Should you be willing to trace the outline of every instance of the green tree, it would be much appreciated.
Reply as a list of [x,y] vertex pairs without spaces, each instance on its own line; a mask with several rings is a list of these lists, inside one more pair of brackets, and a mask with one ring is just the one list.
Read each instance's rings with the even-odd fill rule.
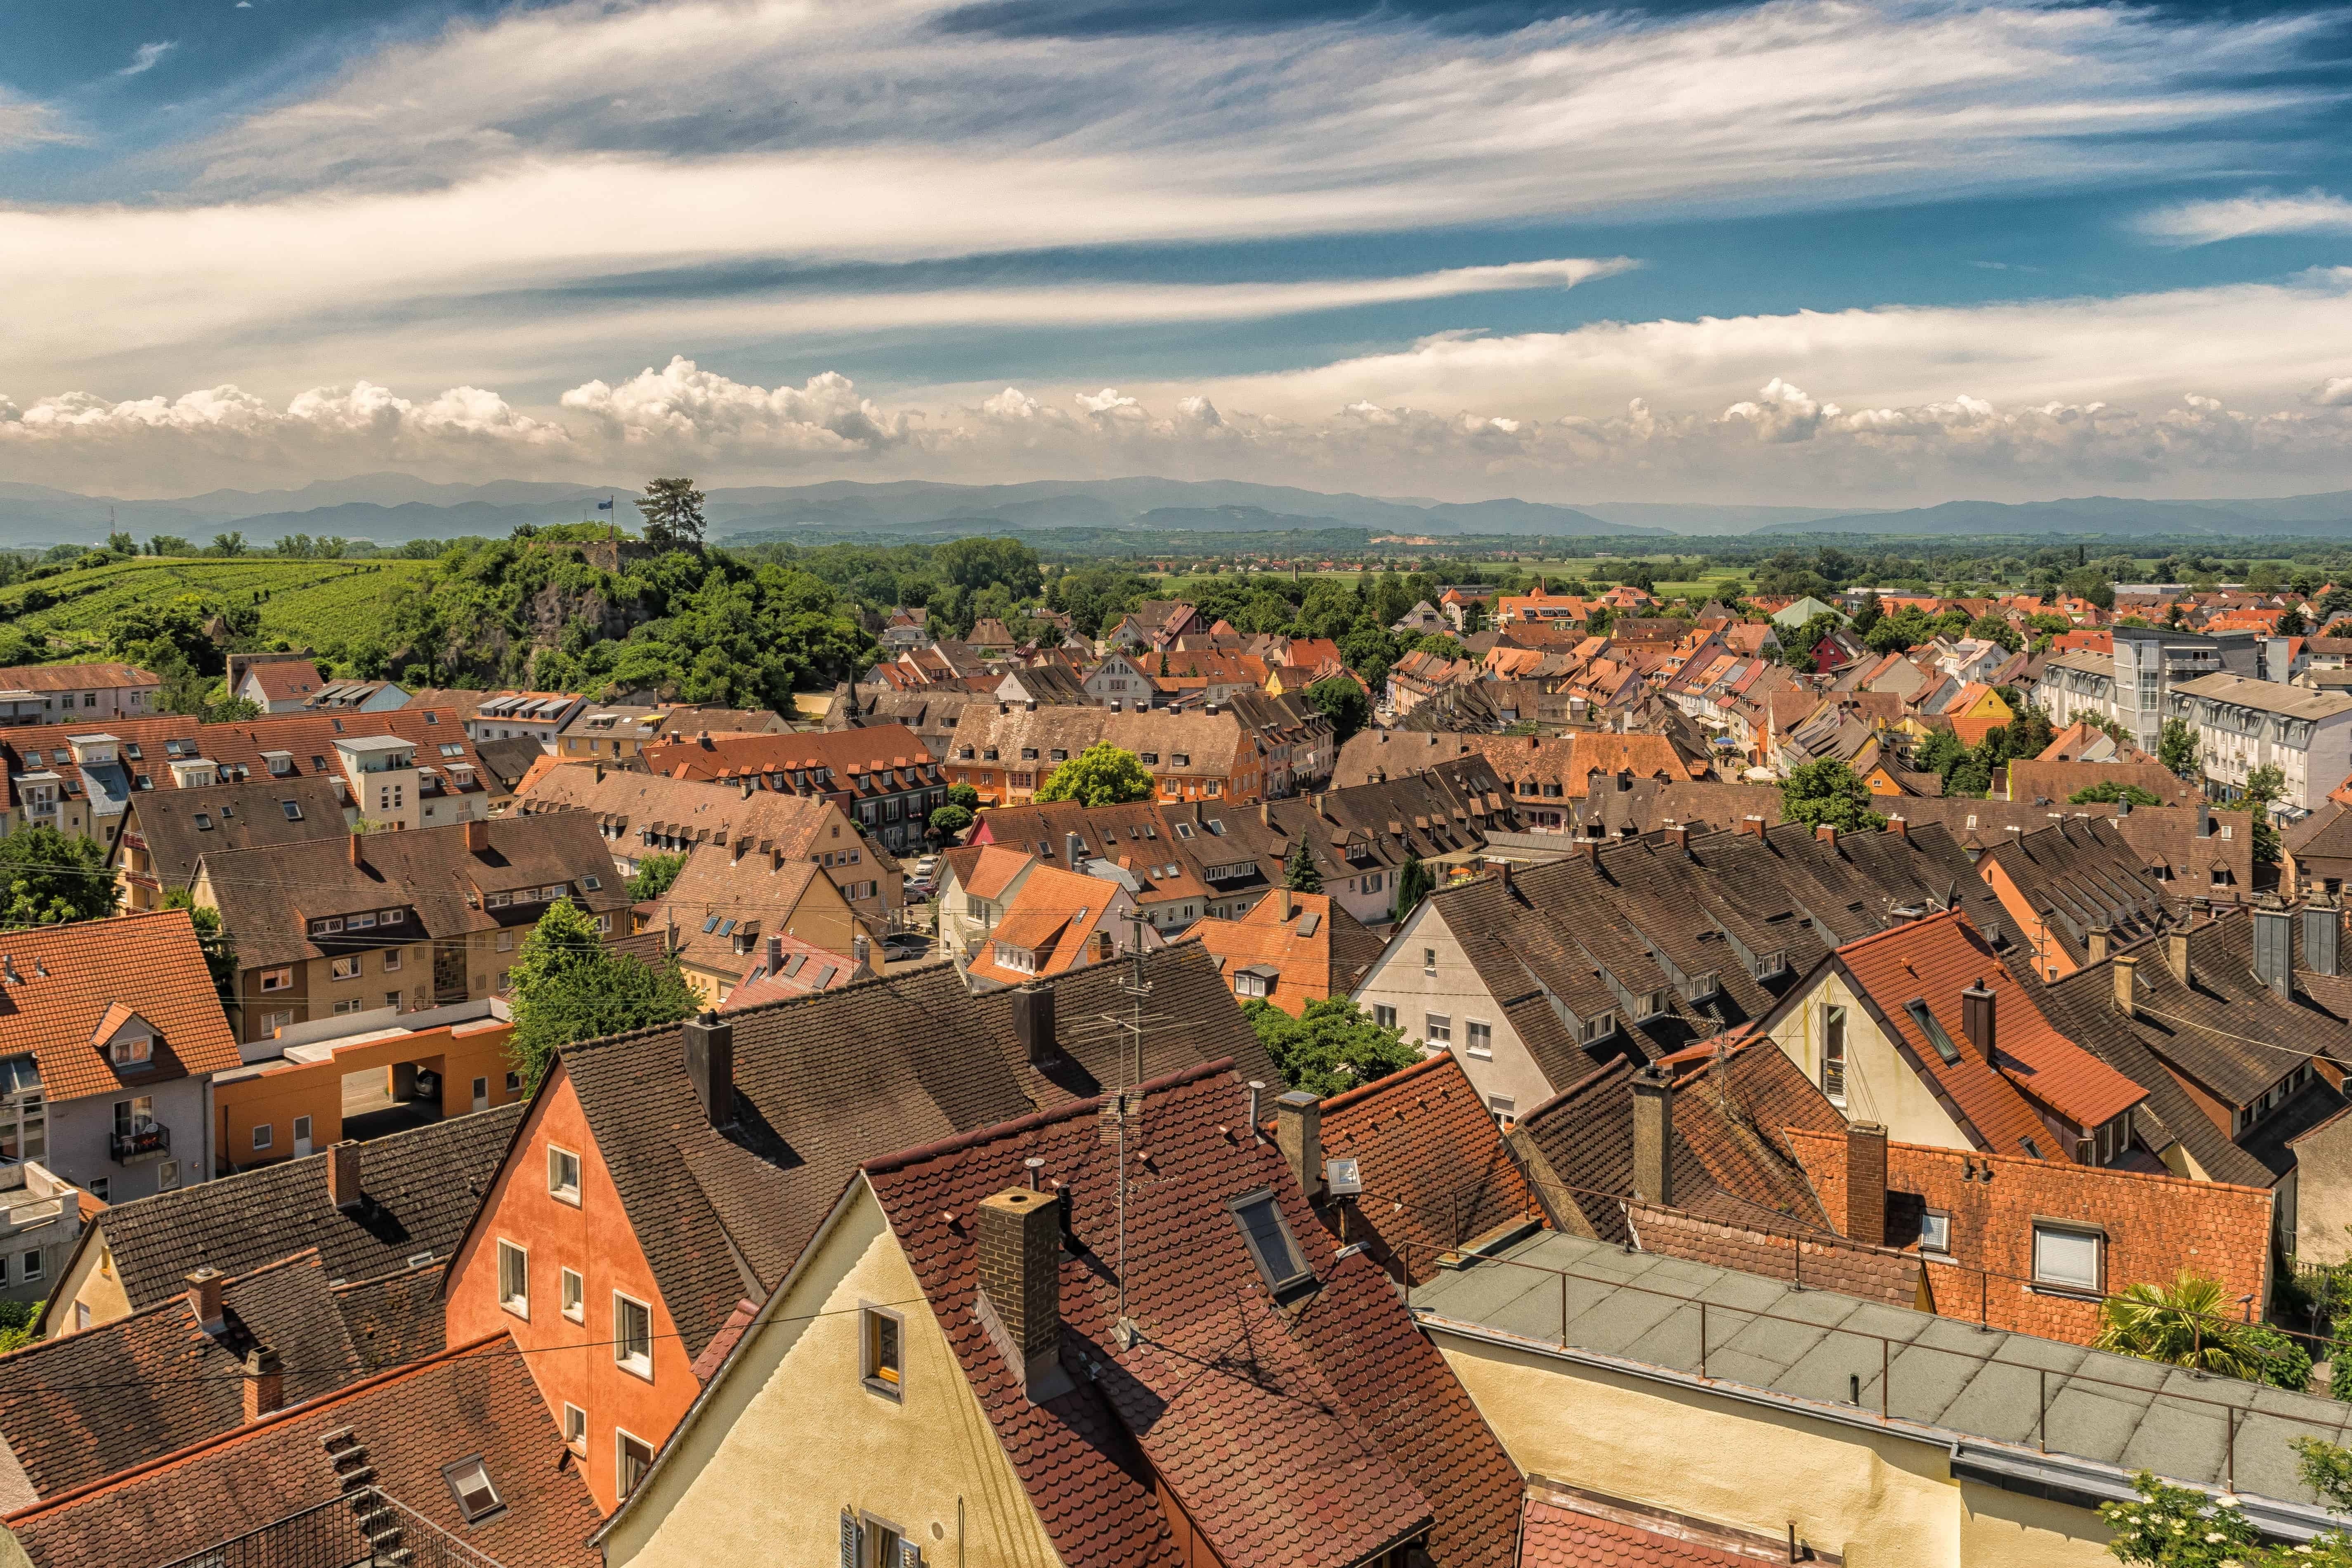
[[1105,742],[1092,746],[1051,769],[1033,796],[1037,803],[1073,801],[1089,807],[1148,801],[1155,796],[1153,778],[1136,754]]
[[2247,1568],[2269,1559],[2257,1531],[2234,1500],[2220,1502],[2202,1490],[2165,1484],[2148,1471],[2138,1471],[2131,1479],[2139,1500],[2136,1503],[2103,1502],[2097,1511],[2112,1531],[2108,1551],[2122,1563],[2153,1568]]
[[507,1053],[527,1092],[534,1090],[560,1048],[567,1044],[685,1019],[697,1012],[697,998],[673,959],[656,965],[605,949],[591,917],[573,901],[565,898],[550,906],[524,942],[510,973],[513,1029]]
[[2307,1390],[2314,1360],[2304,1344],[2268,1322],[2257,1322],[2245,1329],[2244,1340],[2259,1353],[2262,1381],[2299,1394]]
[[26,1347],[34,1338],[34,1326],[41,1312],[43,1302],[0,1301],[0,1355]]
[[1432,891],[1435,885],[1434,876],[1417,854],[1411,851],[1399,869],[1396,884],[1393,910],[1394,917],[1400,923],[1412,913],[1423,898]]
[[659,899],[667,893],[684,868],[686,858],[683,853],[657,853],[644,857],[638,862],[638,868],[628,881],[627,888],[632,900],[642,902]]
[[928,822],[928,831],[935,839],[943,841],[968,829],[974,820],[974,813],[960,805],[948,804],[933,809]]
[[2277,828],[2270,809],[2284,795],[2285,785],[2282,768],[2274,764],[2252,769],[2242,793],[2242,803],[2252,815],[2252,859],[2257,866],[2274,866],[2278,864],[2280,849]]
[[1870,632],[1875,628],[1884,616],[1877,595],[1874,592],[1864,594],[1849,628],[1854,636],[1866,640]]
[[1841,759],[1827,756],[1799,767],[1781,784],[1784,816],[1810,826],[1827,825],[1845,832],[1873,831],[1885,828],[1887,818],[1871,808],[1872,796],[1864,784]]
[[1968,626],[1967,633],[1969,637],[1992,641],[2013,654],[2023,647],[2023,637],[2018,629],[2003,617],[1989,614],[1978,617]]
[[1303,837],[1295,846],[1286,860],[1283,886],[1293,891],[1318,893],[1322,891],[1322,879],[1307,845]]
[[187,910],[215,988],[225,1000],[233,996],[238,970],[234,942],[224,929],[219,910],[196,904],[190,890],[184,888],[173,889],[164,896],[163,908]]
[[179,536],[159,533],[148,541],[148,553],[156,556],[185,557],[195,555],[196,550],[191,541]]
[[979,793],[975,787],[966,784],[958,784],[949,786],[947,793],[948,803],[961,807],[969,812],[977,812],[981,804]]
[[245,555],[247,547],[241,531],[228,531],[216,534],[207,552],[214,555],[226,557],[236,557]]
[[1292,1089],[1319,1095],[1339,1093],[1413,1064],[1422,1058],[1423,1051],[1403,1040],[1399,1030],[1377,1026],[1369,1014],[1345,996],[1309,1000],[1297,1019],[1266,1001],[1255,1000],[1244,1005],[1244,1011],[1285,1082]]
[[2068,805],[2126,802],[2135,807],[2163,805],[2160,797],[2140,786],[2112,780],[2105,780],[2074,792],[2068,798]]
[[134,536],[125,531],[116,531],[110,534],[107,544],[109,550],[123,556],[131,556],[138,554],[138,546]]
[[2263,1349],[2246,1335],[2248,1326],[2230,1315],[2232,1305],[2220,1281],[2182,1268],[2169,1286],[2140,1281],[2103,1300],[2095,1347],[2165,1363],[2252,1381],[2263,1381]]
[[658,551],[700,550],[706,526],[703,510],[705,496],[688,477],[651,479],[635,502],[644,521],[643,531],[646,542]]
[[1335,743],[1342,744],[1364,728],[1371,714],[1370,699],[1352,677],[1341,673],[1309,685],[1306,693],[1308,702],[1332,722]]
[[2168,717],[2163,723],[2159,740],[2158,760],[2167,770],[2185,778],[2198,768],[2198,745],[2196,733],[2185,720]]
[[16,927],[99,919],[114,913],[118,894],[116,880],[106,866],[107,851],[95,841],[44,826],[24,827],[0,840],[0,926]]

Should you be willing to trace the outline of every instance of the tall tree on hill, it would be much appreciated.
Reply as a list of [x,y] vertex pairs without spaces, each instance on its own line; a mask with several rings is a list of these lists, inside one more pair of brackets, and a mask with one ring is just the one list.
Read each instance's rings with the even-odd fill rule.
[[647,543],[661,551],[698,550],[702,545],[706,524],[703,510],[705,497],[690,478],[653,479],[635,503],[644,518],[644,536]]

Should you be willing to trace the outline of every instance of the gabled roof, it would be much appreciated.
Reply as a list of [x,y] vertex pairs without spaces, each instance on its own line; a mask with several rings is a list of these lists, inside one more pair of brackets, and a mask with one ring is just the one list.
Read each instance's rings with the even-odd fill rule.
[[1382,942],[1328,895],[1276,891],[1263,897],[1239,920],[1202,919],[1185,932],[1200,939],[1229,982],[1241,968],[1263,967],[1275,973],[1265,998],[1295,1017],[1310,999],[1346,994],[1382,950]]
[[315,1247],[330,1282],[373,1279],[404,1272],[412,1258],[447,1257],[469,1224],[521,1113],[520,1105],[460,1116],[361,1144],[362,1186],[368,1202],[355,1213],[341,1213],[329,1196],[324,1152],[110,1206],[85,1231],[82,1250],[102,1238],[132,1309],[149,1308],[183,1290],[186,1273],[205,1266],[236,1276]]
[[[436,1529],[507,1568],[597,1568],[602,1558],[587,1542],[600,1518],[577,1467],[562,1454],[522,1354],[503,1333],[352,1385],[338,1394],[201,1442],[90,1489],[6,1515],[5,1525],[36,1568],[108,1568],[177,1562],[345,1496],[345,1468],[336,1457],[358,1448],[375,1489],[424,1519],[397,1520],[412,1547]],[[250,1542],[261,1560],[294,1560],[324,1544],[338,1563],[369,1555],[368,1543],[352,1515],[340,1505],[320,1517],[350,1535],[331,1546],[298,1524],[282,1540]],[[480,1456],[504,1508],[469,1525],[460,1512],[443,1468],[471,1456]]]
[[284,1368],[283,1398],[290,1405],[355,1382],[373,1369],[356,1347],[315,1247],[224,1282],[222,1330],[216,1334],[204,1331],[184,1293],[118,1319],[55,1339],[40,1340],[0,1359],[0,1436],[30,1490],[12,1496],[0,1482],[0,1506],[13,1508],[62,1493],[238,1426],[244,1421],[241,1369],[247,1352],[265,1345],[278,1352]]
[[[83,922],[0,931],[0,1057],[30,1053],[38,1067],[43,1091],[51,1101],[76,1100],[189,1076],[205,1076],[237,1066],[241,1058],[187,911],[175,910]],[[118,1066],[100,1050],[100,1024],[120,1005],[158,1030],[149,1067]]]
[[347,834],[342,793],[331,779],[316,776],[300,776],[228,784],[142,792],[131,795],[123,828],[112,858],[118,867],[123,866],[123,847],[134,843],[148,852],[148,868],[131,876],[151,879],[165,891],[189,887],[203,854],[320,838],[341,838]]
[[[1368,1243],[1383,1264],[1401,1276],[1408,1270],[1415,1282],[1433,1277],[1445,1252],[1488,1238],[1500,1229],[1537,1219],[1540,1211],[1475,1088],[1450,1050],[1323,1101],[1320,1141],[1326,1156],[1357,1159],[1363,1194],[1346,1213],[1347,1241]],[[1341,1225],[1339,1205],[1327,1205],[1321,1216],[1336,1236]]]
[[[1124,1350],[1112,1331],[1120,1297],[1101,1288],[1094,1271],[1120,1265],[1116,1203],[1101,1161],[1097,1103],[1082,1102],[1003,1128],[867,1163],[866,1177],[1001,1445],[1067,1568],[1161,1567],[1180,1559],[1152,1483],[1164,1485],[1227,1568],[1359,1562],[1426,1529],[1438,1568],[1505,1568],[1512,1555],[1518,1475],[1437,1352],[1418,1334],[1386,1276],[1368,1257],[1339,1258],[1276,1150],[1261,1140],[1230,1135],[1246,1092],[1219,1063],[1147,1086],[1139,1113],[1154,1173],[1150,1201],[1126,1205],[1126,1309],[1143,1333]],[[978,1279],[972,1226],[942,1224],[945,1212],[970,1215],[982,1199],[1023,1183],[1027,1157],[1068,1194],[1084,1258],[1062,1263],[1063,1354],[1074,1364],[1107,1363],[1111,1370],[1040,1405],[1031,1405],[975,1315]],[[1318,1284],[1303,1304],[1270,1300],[1227,1203],[1258,1189],[1269,1192]]]
[[[988,934],[989,942],[973,954],[968,973],[980,979],[1015,984],[1038,975],[1058,973],[1090,961],[1089,946],[1097,932],[1118,936],[1105,921],[1126,889],[1118,882],[1041,863],[1033,868]],[[1019,949],[1034,956],[1034,968],[1015,968],[1003,962],[1001,953],[1005,949]]]
[[308,659],[287,659],[257,663],[247,669],[247,679],[260,689],[265,702],[306,701],[327,683],[314,663]]
[[722,1014],[845,986],[862,975],[852,959],[779,931],[761,940],[759,963],[729,994],[718,1008]]

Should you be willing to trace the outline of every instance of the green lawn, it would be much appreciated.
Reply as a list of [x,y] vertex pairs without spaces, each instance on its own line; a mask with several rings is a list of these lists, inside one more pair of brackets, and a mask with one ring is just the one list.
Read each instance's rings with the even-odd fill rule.
[[[378,607],[395,588],[432,568],[432,562],[408,560],[310,561],[143,557],[0,588],[0,619],[30,634],[46,633],[93,644],[102,641],[112,619],[131,605],[158,602],[192,591],[237,602],[260,594],[261,637],[307,647],[347,638],[373,620]],[[24,610],[29,597],[41,594],[60,601],[28,614]]]

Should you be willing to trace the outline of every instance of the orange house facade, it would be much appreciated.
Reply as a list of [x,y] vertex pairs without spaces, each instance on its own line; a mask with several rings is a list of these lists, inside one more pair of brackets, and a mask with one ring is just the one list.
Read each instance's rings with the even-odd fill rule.
[[702,1386],[664,1304],[576,1093],[561,1061],[550,1069],[467,1237],[450,1263],[446,1289],[449,1343],[506,1331],[523,1351],[553,1426],[576,1457],[597,1507],[608,1515],[687,1412]]

